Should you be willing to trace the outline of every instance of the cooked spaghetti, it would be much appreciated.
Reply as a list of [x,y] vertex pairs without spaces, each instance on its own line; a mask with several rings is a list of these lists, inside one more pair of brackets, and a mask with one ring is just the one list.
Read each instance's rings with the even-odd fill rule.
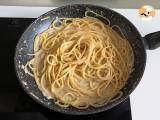
[[[90,106],[97,107],[101,106],[122,96],[121,88],[123,88],[129,77],[130,72],[131,73],[134,60],[133,52],[131,46],[125,38],[120,36],[112,27],[116,27],[120,30],[118,26],[110,26],[109,20],[98,14],[91,11],[90,12],[96,15],[102,17],[108,21],[108,25],[104,23],[98,19],[94,17],[89,17],[87,11],[84,18],[72,18],[56,19],[48,29],[40,34],[37,35],[34,42],[34,51],[33,58],[27,62],[25,69],[30,75],[34,77],[39,89],[42,91],[43,95],[49,98],[53,98],[55,101],[55,103],[62,107],[67,107],[71,106],[75,107],[79,109],[84,109]],[[57,20],[59,24],[57,26]]]

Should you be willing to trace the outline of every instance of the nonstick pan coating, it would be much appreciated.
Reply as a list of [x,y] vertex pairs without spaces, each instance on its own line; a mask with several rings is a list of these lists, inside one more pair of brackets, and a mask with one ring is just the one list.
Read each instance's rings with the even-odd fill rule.
[[[113,107],[120,103],[127,98],[136,87],[141,79],[142,76],[144,71],[146,60],[146,55],[144,43],[141,36],[138,31],[132,23],[127,19],[118,13],[110,9],[98,6],[92,5],[78,4],[80,5],[77,4],[73,5],[69,5],[57,8],[46,13],[41,16],[32,23],[25,31],[22,35],[16,47],[14,60],[15,62],[15,69],[20,83],[25,92],[26,92],[36,101],[42,105],[52,110],[54,110],[63,113],[77,115],[81,115],[97,113],[103,111],[104,111]],[[133,49],[135,58],[134,66],[134,70],[130,76],[127,83],[123,89],[122,88],[123,94],[123,96],[117,100],[101,107],[97,108],[90,107],[87,109],[80,110],[72,107],[66,108],[62,108],[55,104],[53,99],[47,99],[41,92],[38,88],[33,78],[27,74],[26,74],[24,70],[24,66],[28,60],[29,60],[33,57],[28,55],[29,53],[33,53],[33,45],[35,36],[48,28],[49,26],[56,17],[63,18],[70,18],[70,17],[74,18],[79,17],[79,18],[84,17],[84,14],[86,10],[92,10],[95,12],[99,13],[103,12],[104,17],[108,18],[110,21],[112,26],[113,25],[118,25],[121,29],[126,38],[128,39]],[[108,22],[102,19],[100,19],[105,23]]]

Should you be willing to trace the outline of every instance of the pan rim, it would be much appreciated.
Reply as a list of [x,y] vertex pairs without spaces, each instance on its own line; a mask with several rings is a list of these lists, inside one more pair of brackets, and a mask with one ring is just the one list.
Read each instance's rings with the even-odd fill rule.
[[[41,105],[45,107],[58,112],[67,114],[72,115],[84,115],[93,114],[105,111],[114,107],[126,100],[129,96],[135,89],[141,80],[142,76],[143,76],[146,64],[146,60],[147,56],[146,54],[145,45],[141,35],[139,31],[134,25],[133,23],[128,20],[128,18],[127,18],[121,14],[109,8],[101,6],[89,4],[70,4],[68,5],[67,5],[55,8],[43,14],[34,20],[24,31],[20,37],[15,48],[14,61],[14,66],[16,74],[17,77],[20,84],[20,85],[25,92],[35,101]],[[142,42],[143,46],[142,46],[144,50],[144,60],[143,71],[141,71],[141,76],[139,76],[138,81],[134,86],[127,94],[127,95],[121,98],[113,104],[109,106],[105,105],[102,107],[96,108],[93,110],[88,112],[84,110],[83,113],[81,110],[79,113],[78,108],[76,113],[74,110],[74,113],[70,111],[65,112],[65,111],[53,108],[50,107],[43,103],[39,100],[35,98],[35,97],[28,93],[28,91],[22,83],[21,80],[20,76],[18,74],[18,69],[16,63],[17,65],[16,61],[16,57],[18,53],[18,47],[21,40],[22,42],[22,39],[21,39],[23,35],[34,23],[43,17],[43,16],[53,12],[54,11],[59,11],[57,10],[62,9],[66,7],[73,6],[78,6],[76,5],[80,6],[84,6],[95,7],[105,9],[113,12],[124,18],[128,21],[128,23],[132,25],[132,26],[137,32],[137,33],[141,39],[140,41]]]

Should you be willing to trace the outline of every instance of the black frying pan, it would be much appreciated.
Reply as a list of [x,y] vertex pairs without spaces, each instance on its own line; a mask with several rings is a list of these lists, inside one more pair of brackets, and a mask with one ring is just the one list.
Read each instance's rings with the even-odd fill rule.
[[[144,72],[146,61],[146,48],[150,49],[154,49],[160,46],[160,32],[153,33],[149,34],[144,37],[141,36],[139,32],[133,24],[126,18],[120,14],[110,9],[98,6],[92,5],[85,5],[80,4],[78,5],[69,5],[57,8],[46,13],[36,19],[25,31],[22,35],[18,43],[16,48],[14,62],[15,60],[15,69],[20,82],[23,89],[36,101],[42,105],[52,110],[54,110],[62,113],[78,115],[87,114],[91,114],[100,112],[111,108],[117,105],[123,101],[129,96],[139,83]],[[84,110],[80,110],[75,108],[69,107],[71,108],[62,108],[56,105],[52,99],[50,100],[48,99],[44,96],[42,94],[38,88],[33,78],[26,74],[25,73],[23,69],[23,65],[25,65],[27,61],[31,59],[31,56],[26,55],[29,53],[33,53],[33,45],[35,36],[39,33],[40,33],[49,27],[49,26],[56,17],[65,18],[65,17],[69,18],[70,17],[74,18],[79,17],[84,17],[84,12],[89,9],[92,10],[98,13],[102,13],[100,12],[103,11],[103,15],[108,18],[111,22],[111,25],[118,25],[121,29],[126,38],[128,39],[133,49],[135,58],[134,66],[134,70],[130,76],[127,83],[123,89],[122,88],[123,93],[124,93],[122,97],[115,101],[101,107],[97,108],[90,107],[90,108]],[[105,19],[100,19],[105,23],[106,23]]]

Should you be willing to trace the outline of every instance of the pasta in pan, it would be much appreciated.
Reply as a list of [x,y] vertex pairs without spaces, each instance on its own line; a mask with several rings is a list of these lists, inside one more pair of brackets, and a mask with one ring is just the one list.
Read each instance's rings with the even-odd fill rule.
[[[108,19],[92,11],[87,11],[84,18],[69,18],[59,19],[58,22],[61,24],[57,25],[57,21],[56,19],[52,24],[47,30],[36,36],[34,43],[34,51],[33,58],[27,62],[25,68],[28,73],[35,78],[36,83],[38,87],[46,97],[54,99],[59,106],[63,107],[67,107],[71,106],[75,107],[79,109],[85,109],[90,106],[97,107],[101,106],[122,96],[121,88],[123,88],[132,70],[133,65],[134,61],[134,57],[132,49],[129,43],[125,38],[120,36],[117,32],[113,30],[113,27],[120,29],[118,26],[110,26],[110,23]],[[90,12],[100,17],[102,17],[108,21],[108,25],[96,18],[88,16],[88,12]]]

